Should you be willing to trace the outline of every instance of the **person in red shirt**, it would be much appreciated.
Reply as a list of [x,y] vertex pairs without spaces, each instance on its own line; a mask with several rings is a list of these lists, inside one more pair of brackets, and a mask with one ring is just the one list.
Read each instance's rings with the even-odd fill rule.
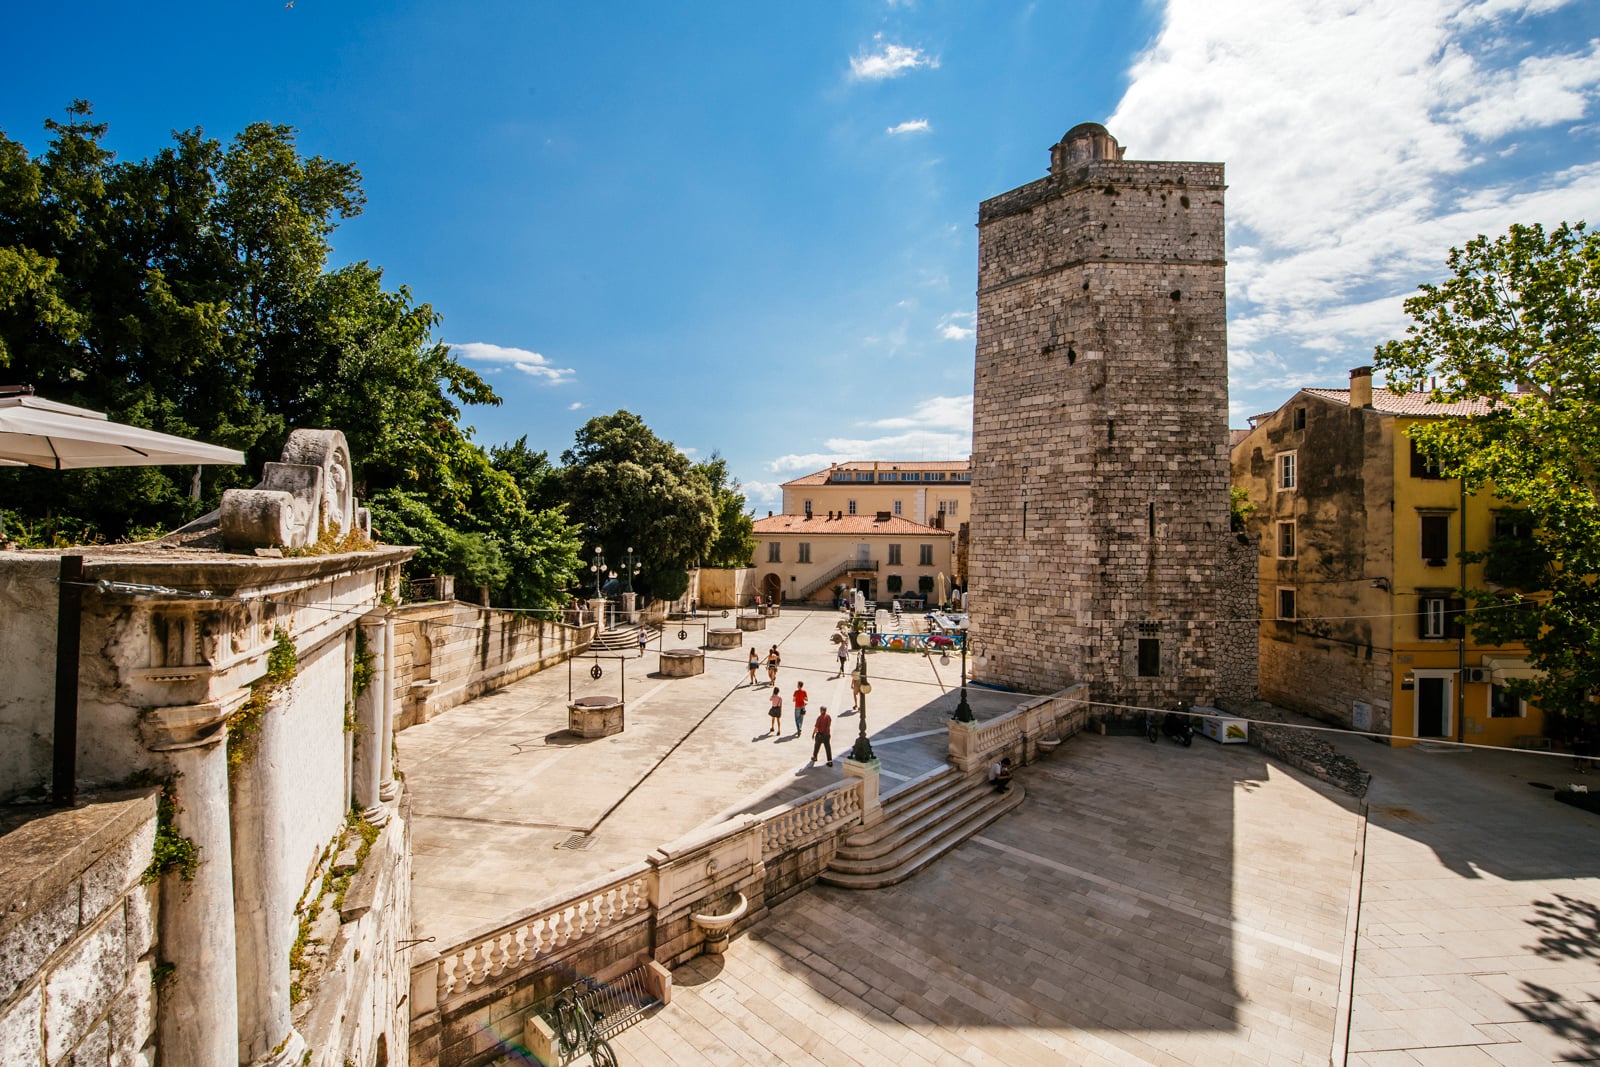
[[828,713],[826,706],[819,706],[819,713],[813,728],[814,745],[810,763],[815,765],[819,751],[826,751],[828,766],[832,767],[833,761],[831,750],[831,718]]
[[799,681],[792,696],[794,720],[797,739],[801,734],[807,707],[808,695],[804,688],[803,681]]

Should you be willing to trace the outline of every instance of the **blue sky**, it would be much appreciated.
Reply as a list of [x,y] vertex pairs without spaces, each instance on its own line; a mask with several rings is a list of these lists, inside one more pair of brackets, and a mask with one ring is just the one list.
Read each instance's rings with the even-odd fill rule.
[[43,122],[78,97],[90,99],[120,155],[142,158],[190,126],[226,139],[251,120],[296,126],[302,150],[358,165],[369,200],[365,213],[334,234],[338,260],[369,260],[444,316],[440,336],[505,396],[505,406],[466,414],[486,445],[522,436],[557,458],[586,419],[626,407],[694,457],[723,453],[760,514],[777,506],[779,482],[841,458],[963,458],[970,449],[977,202],[1044,175],[1049,145],[1079,121],[1103,121],[1136,158],[1218,160],[1228,164],[1230,422],[1277,406],[1300,385],[1337,386],[1404,322],[1400,299],[1441,270],[1448,247],[1519,222],[1600,219],[1600,5],[1590,0],[1186,0],[1010,4],[867,0],[827,5],[261,2],[31,5],[7,14],[9,71],[0,92],[0,129],[40,151]]

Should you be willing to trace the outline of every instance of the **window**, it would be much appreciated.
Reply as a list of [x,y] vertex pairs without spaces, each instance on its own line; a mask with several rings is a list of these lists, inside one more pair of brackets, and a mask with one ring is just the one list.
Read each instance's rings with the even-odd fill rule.
[[925,567],[933,565],[933,545],[929,544],[921,544],[919,550],[919,565]]
[[1306,425],[1306,407],[1296,407],[1293,412],[1293,428],[1296,430],[1304,430]]
[[1277,535],[1277,557],[1283,559],[1292,559],[1296,557],[1296,525],[1294,521],[1283,521],[1277,523],[1276,529]]
[[1498,684],[1492,684],[1490,698],[1490,718],[1520,718],[1526,715],[1526,703],[1507,688]]
[[939,513],[951,515],[957,515],[958,505],[958,500],[939,500],[937,508]]
[[1284,621],[1292,621],[1296,619],[1296,590],[1291,587],[1280,587],[1277,591],[1278,602],[1277,607],[1277,619]]
[[942,482],[946,480],[947,475],[943,472],[931,472],[926,474],[924,480],[931,482]]
[[878,477],[879,483],[890,483],[899,481],[900,475],[896,472],[879,472]]
[[1498,510],[1493,515],[1493,536],[1497,538],[1529,539],[1532,535],[1532,524],[1525,512],[1517,510]]
[[1138,655],[1137,674],[1142,677],[1160,677],[1160,638],[1138,638]]
[[897,516],[897,517],[902,515],[902,500],[894,500],[892,506],[893,515]]
[[777,563],[781,562],[781,548],[779,542],[773,541],[768,543],[768,563]]
[[1277,455],[1277,487],[1281,490],[1292,490],[1296,488],[1297,480],[1297,452],[1290,451]]
[[811,561],[810,543],[802,542],[797,544],[797,562],[801,564],[809,564]]
[[807,499],[803,503],[804,514],[809,518],[812,514],[813,509],[811,500]]
[[892,544],[888,546],[888,564],[892,566],[897,566],[902,564],[902,559],[901,552],[902,546],[899,544]]
[[1425,639],[1440,639],[1461,637],[1465,631],[1465,600],[1442,595],[1425,595],[1420,598],[1418,620],[1418,637]]
[[903,472],[900,479],[904,482],[917,482],[921,480],[921,474],[913,472]]
[[1446,514],[1421,514],[1421,556],[1431,566],[1443,566],[1450,555],[1449,544],[1449,532],[1450,516]]
[[857,514],[857,502],[853,499],[847,500],[847,513],[853,516]]
[[1440,479],[1444,476],[1438,463],[1427,459],[1418,449],[1417,444],[1413,439],[1410,443],[1410,458],[1411,476],[1416,478],[1435,479]]

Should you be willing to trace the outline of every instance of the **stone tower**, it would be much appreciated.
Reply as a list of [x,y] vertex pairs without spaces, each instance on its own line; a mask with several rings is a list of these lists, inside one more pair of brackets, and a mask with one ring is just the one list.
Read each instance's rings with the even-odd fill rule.
[[1218,694],[1220,601],[1229,528],[1223,169],[1219,163],[1125,161],[1123,148],[1101,125],[1074,126],[1051,150],[1050,175],[981,203],[969,576],[977,678],[1041,694],[1085,680],[1098,700],[1163,707],[1181,700],[1210,704]]

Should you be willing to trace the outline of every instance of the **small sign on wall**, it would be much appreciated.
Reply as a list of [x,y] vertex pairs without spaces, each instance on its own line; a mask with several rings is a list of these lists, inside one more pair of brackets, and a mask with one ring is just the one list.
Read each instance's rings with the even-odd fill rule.
[[1371,731],[1372,725],[1371,704],[1361,701],[1352,701],[1352,728],[1361,731]]

